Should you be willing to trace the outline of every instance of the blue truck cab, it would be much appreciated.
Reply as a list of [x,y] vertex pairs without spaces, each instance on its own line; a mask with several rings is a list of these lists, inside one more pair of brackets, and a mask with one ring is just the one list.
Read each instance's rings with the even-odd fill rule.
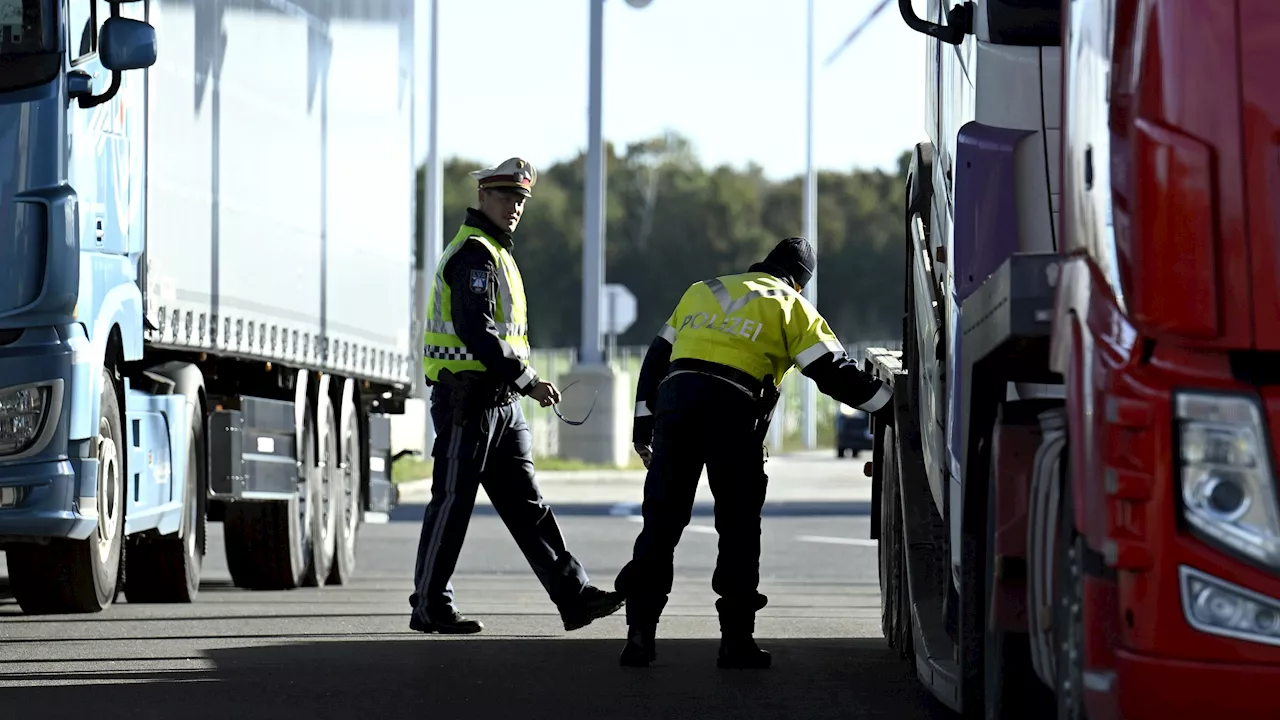
[[[373,148],[347,169],[368,177],[359,163],[404,171],[386,180],[403,220],[386,229],[357,228],[324,197],[344,187],[323,166],[335,147],[370,129],[332,109],[342,97],[324,84],[377,38],[343,34],[343,21],[379,20],[394,39],[412,31],[412,2],[385,2],[381,16],[355,1],[231,3],[223,0],[0,0],[0,539],[12,591],[25,613],[101,611],[124,593],[130,602],[191,602],[198,593],[208,520],[222,521],[231,576],[241,588],[280,588],[349,582],[355,567],[356,533],[367,513],[388,512],[393,503],[388,416],[402,411],[411,386],[412,248],[412,171],[396,143]],[[322,175],[314,191],[240,201],[218,178],[234,172],[269,174],[294,157],[238,154],[219,133],[261,121],[269,99],[252,84],[296,67],[306,91],[276,118],[285,132],[320,127],[314,145],[295,156],[320,155]],[[283,36],[273,53],[235,39],[268,29]],[[290,234],[254,229],[309,213],[318,219]],[[372,252],[381,264],[345,262],[370,243],[361,234],[373,231],[381,239]],[[402,67],[363,58],[371,74],[400,76]],[[382,100],[393,120],[406,115],[389,89]],[[254,259],[274,253],[294,258],[290,266]],[[213,126],[197,138],[190,128]]]

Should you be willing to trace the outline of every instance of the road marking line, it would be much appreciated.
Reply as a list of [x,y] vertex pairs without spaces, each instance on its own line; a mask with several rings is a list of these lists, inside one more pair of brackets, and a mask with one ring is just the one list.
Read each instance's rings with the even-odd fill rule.
[[[690,532],[709,534],[717,534],[717,530],[713,526],[690,524],[685,529]],[[643,523],[643,517],[632,515],[626,517],[627,520],[638,523]]]
[[849,538],[837,537],[804,535],[795,537],[797,541],[830,544],[836,544],[869,547],[878,547],[878,541],[873,539]]

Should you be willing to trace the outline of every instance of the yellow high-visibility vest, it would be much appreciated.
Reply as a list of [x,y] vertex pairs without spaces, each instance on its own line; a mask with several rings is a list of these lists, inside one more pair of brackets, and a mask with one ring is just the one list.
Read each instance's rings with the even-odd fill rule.
[[760,381],[771,374],[778,385],[794,366],[801,369],[828,352],[843,352],[843,347],[825,320],[811,303],[785,282],[765,272],[748,272],[695,283],[685,293],[659,334],[673,345],[671,360],[690,358],[718,363],[741,371]]
[[471,238],[477,239],[492,255],[497,271],[496,282],[498,293],[494,319],[500,335],[513,349],[518,357],[527,361],[529,354],[527,304],[523,282],[517,264],[508,250],[482,230],[464,224],[444,251],[436,269],[428,299],[424,337],[423,371],[429,380],[438,381],[440,371],[447,368],[455,374],[466,370],[483,371],[486,367],[470,353],[455,332],[451,317],[453,293],[471,291],[467,288],[453,288],[445,281],[444,270],[449,260]]

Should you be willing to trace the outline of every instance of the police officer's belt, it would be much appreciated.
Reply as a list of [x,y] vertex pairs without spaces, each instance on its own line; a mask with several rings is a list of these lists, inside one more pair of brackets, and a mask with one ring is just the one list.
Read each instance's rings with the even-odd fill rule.
[[756,398],[760,397],[764,389],[762,382],[742,370],[718,363],[691,358],[681,358],[670,362],[667,378],[679,373],[686,373],[691,372],[716,377],[726,381],[738,387],[751,397]]
[[453,374],[446,371],[441,372],[441,382],[437,383],[428,380],[428,386],[443,385],[454,395],[454,399],[460,401],[467,411],[481,410],[504,406],[516,399],[517,393],[505,383],[487,373],[472,371],[465,371]]

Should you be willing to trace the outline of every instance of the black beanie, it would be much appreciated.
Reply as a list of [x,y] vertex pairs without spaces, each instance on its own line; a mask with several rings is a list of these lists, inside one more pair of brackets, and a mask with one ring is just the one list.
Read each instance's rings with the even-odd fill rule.
[[783,240],[774,247],[766,257],[762,264],[776,267],[783,271],[797,284],[802,288],[806,286],[812,278],[816,269],[816,254],[807,239],[799,237],[790,237]]

